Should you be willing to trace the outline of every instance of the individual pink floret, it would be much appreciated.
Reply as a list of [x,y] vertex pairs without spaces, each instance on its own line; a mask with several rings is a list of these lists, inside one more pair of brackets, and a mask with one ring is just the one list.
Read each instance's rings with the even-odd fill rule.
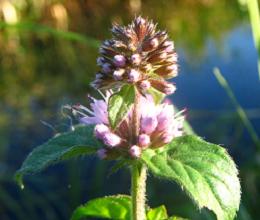
[[139,146],[135,145],[134,145],[129,149],[129,153],[132,157],[137,158],[139,158],[141,154],[141,148]]

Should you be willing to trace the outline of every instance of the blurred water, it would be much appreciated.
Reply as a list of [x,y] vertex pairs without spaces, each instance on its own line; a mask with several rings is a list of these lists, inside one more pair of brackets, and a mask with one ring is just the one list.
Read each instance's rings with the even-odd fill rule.
[[207,40],[206,45],[206,52],[205,57],[201,62],[200,60],[196,61],[196,57],[192,57],[194,64],[190,62],[191,57],[186,56],[184,52],[180,48],[179,52],[180,56],[180,75],[176,80],[178,87],[176,95],[176,102],[182,106],[188,106],[193,109],[204,109],[205,107],[210,110],[220,110],[227,107],[228,100],[223,89],[220,86],[213,74],[213,68],[218,66],[235,94],[240,104],[245,108],[255,108],[260,107],[260,96],[256,96],[260,93],[260,86],[257,71],[257,54],[253,44],[252,37],[249,25],[242,25],[229,32],[222,41],[220,47],[210,39]]
[[[238,101],[244,109],[249,113],[248,116],[251,120],[257,132],[260,133],[260,83],[257,72],[257,54],[255,50],[249,25],[243,24],[238,27],[230,31],[221,42],[221,47],[211,39],[207,39],[205,59],[196,62],[196,57],[191,57],[180,49],[180,74],[176,81],[178,89],[175,95],[172,96],[172,100],[181,108],[188,108],[191,112],[187,114],[188,119],[193,126],[196,132],[212,141],[216,140],[219,132],[223,131],[232,130],[226,133],[226,138],[230,139],[229,142],[225,140],[225,136],[218,140],[220,144],[228,144],[230,148],[238,147],[242,147],[237,150],[237,153],[244,154],[253,151],[253,144],[249,137],[247,132],[242,135],[239,141],[239,146],[230,146],[230,141],[235,132],[232,121],[237,114],[235,107],[231,104],[230,100],[225,91],[218,82],[213,73],[213,68],[218,67],[228,82]],[[222,116],[231,118],[229,120],[222,120],[223,124],[215,123]],[[190,58],[195,60],[191,65]],[[208,126],[214,127],[209,131]],[[228,113],[225,116],[224,112]]]

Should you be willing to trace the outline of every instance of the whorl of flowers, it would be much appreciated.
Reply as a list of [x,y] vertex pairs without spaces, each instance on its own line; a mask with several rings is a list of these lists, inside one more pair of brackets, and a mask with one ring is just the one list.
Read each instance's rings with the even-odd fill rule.
[[148,89],[152,87],[166,94],[172,94],[175,90],[175,86],[165,80],[176,76],[178,72],[177,58],[177,54],[174,49],[174,45],[173,41],[169,40],[167,33],[164,31],[157,31],[154,23],[138,16],[130,25],[126,26],[113,25],[112,30],[112,39],[104,41],[99,51],[101,56],[97,58],[97,63],[101,70],[96,74],[96,78],[92,83],[92,87],[99,89],[119,87],[126,83],[135,84],[140,92],[144,93]]
[[102,159],[114,159],[118,157],[133,158],[138,158],[144,149],[148,148],[158,148],[170,142],[174,138],[182,135],[182,132],[184,117],[181,112],[175,113],[173,105],[166,103],[156,105],[151,96],[141,97],[140,108],[140,125],[137,143],[133,141],[133,135],[132,131],[133,121],[132,114],[133,116],[133,107],[128,113],[127,117],[114,129],[111,128],[108,118],[108,102],[109,96],[113,93],[107,92],[106,96],[103,96],[104,99],[98,100],[91,97],[92,102],[89,108],[79,105],[74,106],[73,110],[79,117],[81,123],[89,125],[95,125],[94,134],[103,144],[105,146],[97,152],[99,157]]

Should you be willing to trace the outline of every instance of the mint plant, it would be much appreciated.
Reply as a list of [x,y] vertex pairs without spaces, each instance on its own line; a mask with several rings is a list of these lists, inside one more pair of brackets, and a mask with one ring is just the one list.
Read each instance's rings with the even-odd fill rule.
[[102,160],[117,160],[116,168],[128,167],[131,171],[131,195],[118,195],[95,199],[77,208],[72,215],[72,220],[77,220],[88,217],[95,217],[113,219],[145,220],[182,219],[176,216],[169,217],[164,205],[153,209],[149,208],[146,199],[146,186],[147,172],[151,172],[155,176],[177,182],[199,208],[205,207],[214,212],[218,220],[230,220],[234,218],[239,207],[240,197],[240,186],[237,169],[233,161],[224,148],[210,143],[195,135],[186,135],[183,128],[184,120],[184,111],[177,111],[172,104],[164,100],[165,96],[174,93],[176,86],[166,80],[177,75],[178,70],[177,59],[177,54],[174,49],[174,45],[165,31],[157,31],[153,22],[137,17],[130,25],[123,27],[115,24],[112,29],[113,38],[104,42],[100,48],[100,57],[96,60],[100,70],[96,75],[96,79],[90,84],[101,93],[102,99],[90,98],[90,106],[86,107],[82,105],[66,106],[81,123],[72,130],[54,137],[42,145],[35,148],[28,156],[16,174],[16,180],[23,187],[23,175],[36,173],[57,162],[76,157],[95,154]]

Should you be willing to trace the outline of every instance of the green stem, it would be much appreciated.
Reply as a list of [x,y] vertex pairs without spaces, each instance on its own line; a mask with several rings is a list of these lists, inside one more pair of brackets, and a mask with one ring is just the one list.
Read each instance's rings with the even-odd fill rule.
[[145,220],[146,218],[145,206],[146,196],[145,198],[146,192],[146,181],[147,173],[145,165],[135,164],[132,167],[132,172],[131,187],[132,207],[132,220]]
[[[140,163],[137,162],[132,165],[131,182],[131,186],[132,208],[132,220],[145,220],[146,218],[145,205],[146,197],[146,180],[147,176],[146,167]],[[138,90],[136,88],[135,95],[135,100],[133,112],[133,117],[132,124],[133,122],[132,140],[132,144],[138,144],[138,137],[140,130],[140,100],[141,96]]]

